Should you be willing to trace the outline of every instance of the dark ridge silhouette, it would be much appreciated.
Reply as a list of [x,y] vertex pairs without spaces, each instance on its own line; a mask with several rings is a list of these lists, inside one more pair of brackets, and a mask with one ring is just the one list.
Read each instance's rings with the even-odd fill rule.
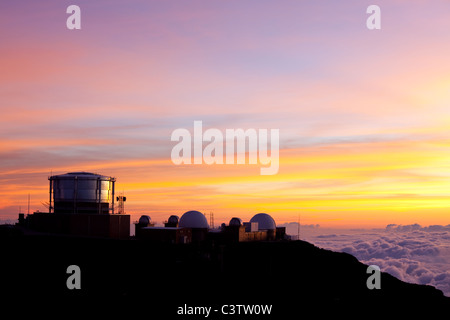
[[[362,315],[356,311],[382,315],[397,310],[404,315],[418,310],[437,311],[449,310],[450,300],[434,287],[406,283],[382,272],[380,290],[368,290],[366,280],[370,275],[366,273],[367,267],[351,255],[322,249],[303,241],[253,242],[226,244],[209,243],[182,245],[159,244],[136,240],[119,240],[62,236],[23,236],[13,228],[2,228],[2,262],[0,266],[2,296],[10,301],[17,301],[27,305],[29,300],[40,306],[67,305],[74,313],[87,308],[104,308],[113,312],[118,308],[125,308],[130,313],[163,314],[170,318],[177,318],[177,307],[187,304],[193,306],[211,306],[219,310],[222,304],[273,304],[272,315],[259,316],[264,319],[297,319],[306,312],[313,310],[317,316],[329,314]],[[69,290],[66,286],[67,275],[66,270],[69,265],[78,265],[81,269],[81,290]],[[219,313],[208,316],[217,319],[225,317]],[[33,308],[33,313],[39,313],[40,308]],[[230,319],[243,317],[229,315]]]

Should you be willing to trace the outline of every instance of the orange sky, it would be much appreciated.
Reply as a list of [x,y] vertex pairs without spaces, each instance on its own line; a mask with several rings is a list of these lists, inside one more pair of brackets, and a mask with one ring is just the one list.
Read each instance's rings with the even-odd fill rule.
[[[300,213],[302,223],[334,227],[383,227],[390,223],[449,224],[450,129],[450,26],[448,1],[435,1],[432,6],[420,1],[379,1],[382,12],[382,30],[370,31],[365,27],[366,7],[357,1],[322,4],[284,0],[275,2],[230,1],[225,3],[206,1],[164,3],[160,2],[103,2],[77,1],[82,11],[82,30],[67,30],[65,26],[67,0],[31,3],[25,7],[15,3],[5,4],[0,12],[0,194],[0,219],[15,219],[20,206],[25,211],[29,192],[32,210],[45,210],[41,202],[48,201],[48,175],[75,171],[88,171],[117,177],[117,190],[123,190],[128,198],[126,209],[135,219],[141,214],[148,214],[160,223],[170,215],[192,210],[215,213],[216,224],[237,216],[245,220],[259,212],[271,213],[278,223],[296,221]],[[260,176],[260,165],[174,165],[169,156],[174,143],[170,141],[171,132],[179,127],[192,131],[194,120],[202,120],[205,128],[280,129],[280,167],[277,175]]]
[[[285,150],[281,150],[280,169],[278,175],[260,176],[258,165],[200,165],[174,166],[169,159],[159,160],[110,161],[106,163],[94,162],[75,167],[80,170],[100,169],[96,171],[113,175],[118,178],[117,187],[118,192],[124,191],[128,198],[127,212],[136,216],[149,213],[155,221],[162,222],[171,214],[181,214],[186,210],[197,209],[206,213],[214,212],[216,223],[225,222],[234,215],[248,220],[254,213],[262,211],[271,213],[280,222],[296,221],[300,213],[302,223],[336,227],[364,227],[383,226],[388,223],[446,224],[448,219],[448,191],[450,183],[442,173],[448,165],[442,159],[447,147],[430,141],[416,143],[413,149],[407,142],[358,143]],[[26,192],[30,192],[32,199],[32,209],[45,209],[39,202],[48,200],[47,173],[37,171],[20,174],[25,181],[32,176],[32,184],[27,186],[23,181],[17,184],[2,184],[1,189],[5,203],[20,205],[26,210]],[[54,168],[53,173],[62,173],[65,168]],[[11,171],[8,175],[19,176],[18,172]],[[22,186],[27,189],[18,191]]]

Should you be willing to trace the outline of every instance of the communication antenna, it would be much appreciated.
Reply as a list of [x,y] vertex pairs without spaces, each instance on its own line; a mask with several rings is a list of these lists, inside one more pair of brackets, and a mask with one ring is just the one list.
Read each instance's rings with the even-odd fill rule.
[[298,213],[298,221],[297,236],[297,240],[300,240],[300,213]]
[[30,210],[30,195],[28,192],[28,212],[27,212],[29,216]]
[[211,210],[210,212],[210,228],[213,229],[214,229],[214,214]]
[[52,213],[52,208],[53,210],[52,203],[52,195],[53,189],[52,191],[53,185],[53,180],[52,176],[53,176],[52,172],[52,168],[51,170],[49,180],[49,205],[48,207],[49,213]]

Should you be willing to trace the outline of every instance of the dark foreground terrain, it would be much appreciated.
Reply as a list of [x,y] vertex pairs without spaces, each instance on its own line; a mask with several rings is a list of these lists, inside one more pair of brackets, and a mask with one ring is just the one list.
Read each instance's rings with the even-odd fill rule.
[[[364,318],[395,313],[406,315],[420,311],[441,313],[450,310],[450,299],[443,296],[442,292],[432,287],[405,283],[382,272],[380,290],[369,290],[366,285],[368,268],[351,255],[320,249],[304,241],[278,242],[260,242],[220,245],[216,244],[188,245],[163,245],[134,240],[113,240],[56,236],[1,236],[0,280],[1,302],[3,309],[13,308],[19,315],[24,312],[45,315],[59,307],[64,308],[64,315],[81,314],[87,316],[96,311],[102,314],[126,310],[128,319],[140,314],[152,319],[184,319],[205,318],[204,315],[177,316],[178,306],[209,306],[220,311],[223,305],[242,304],[265,304],[272,305],[271,315],[225,315],[218,312],[210,314],[208,318],[232,319],[312,319],[304,315],[313,312],[315,318],[344,314],[352,318]],[[69,290],[65,284],[69,276],[66,272],[69,265],[78,265],[81,271],[81,290]]]

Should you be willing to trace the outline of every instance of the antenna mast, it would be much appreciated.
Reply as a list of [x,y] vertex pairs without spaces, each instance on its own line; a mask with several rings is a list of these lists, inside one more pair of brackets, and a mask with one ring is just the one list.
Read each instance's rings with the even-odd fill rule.
[[124,206],[124,202],[126,202],[126,196],[123,195],[123,191],[119,196],[116,197],[116,201],[117,199],[119,209],[118,210],[118,214],[125,214]]
[[214,214],[211,210],[210,212],[210,228],[213,229],[214,229]]

